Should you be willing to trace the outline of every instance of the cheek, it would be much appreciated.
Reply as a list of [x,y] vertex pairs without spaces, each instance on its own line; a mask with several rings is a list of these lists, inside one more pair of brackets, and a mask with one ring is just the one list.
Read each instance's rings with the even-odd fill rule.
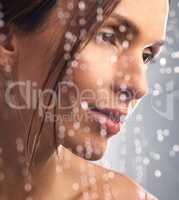
[[110,83],[113,78],[114,72],[114,67],[117,60],[117,54],[114,50],[114,49],[108,47],[108,48],[103,46],[99,47],[96,45],[92,44],[88,44],[86,48],[81,51],[78,60],[78,66],[74,71],[74,80],[77,81],[78,85],[81,87],[87,88],[85,87],[95,86],[98,81],[98,80],[102,80],[105,83]]

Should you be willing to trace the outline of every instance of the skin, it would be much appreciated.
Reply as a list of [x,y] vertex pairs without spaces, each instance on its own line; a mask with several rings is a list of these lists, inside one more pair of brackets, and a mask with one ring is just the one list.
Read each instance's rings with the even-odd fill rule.
[[[119,34],[119,38],[111,43],[103,40],[99,42],[99,37],[92,38],[86,47],[79,51],[77,62],[77,67],[73,69],[71,76],[65,75],[64,80],[72,81],[77,88],[82,100],[90,104],[97,104],[101,98],[101,91],[105,91],[106,102],[100,107],[117,108],[126,112],[132,111],[136,106],[143,96],[147,95],[148,87],[146,75],[147,63],[144,62],[143,56],[147,54],[156,56],[160,52],[161,44],[165,40],[166,28],[166,24],[168,13],[168,0],[151,0],[149,3],[144,0],[123,0],[115,9],[112,14],[120,15],[120,21],[125,18],[130,22],[128,33],[132,33],[133,37],[128,48],[122,48],[121,42],[126,40],[124,35]],[[63,168],[63,173],[56,174],[55,170],[57,163],[54,152],[53,138],[49,128],[52,124],[46,123],[36,160],[32,174],[32,180],[35,190],[32,190],[33,199],[76,199],[82,200],[84,191],[88,191],[91,195],[94,188],[88,183],[85,187],[81,186],[77,191],[70,189],[75,181],[80,182],[79,178],[81,174],[79,166],[84,165],[86,170],[84,174],[89,174],[89,166],[94,168],[96,180],[98,186],[96,190],[100,195],[97,199],[103,200],[104,196],[103,186],[106,182],[101,178],[108,171],[89,163],[80,157],[87,159],[94,160],[101,158],[104,153],[109,137],[100,135],[101,127],[93,120],[85,120],[84,115],[90,117],[83,108],[78,97],[75,106],[68,109],[57,109],[57,115],[62,117],[63,122],[57,120],[57,130],[61,126],[65,126],[66,131],[65,139],[58,138],[58,145],[62,144],[60,155],[63,159],[57,164]],[[57,47],[57,42],[61,36],[62,24],[59,24],[56,14],[64,2],[62,0],[51,12],[46,22],[38,31],[24,35],[13,27],[9,27],[10,36],[6,44],[1,44],[0,49],[0,65],[4,66],[8,64],[12,66],[12,71],[16,71],[16,78],[20,81],[25,81],[30,80],[37,84],[37,88],[41,88],[46,74],[48,72],[52,57]],[[24,199],[26,192],[22,193],[22,187],[24,187],[24,178],[22,175],[22,171],[24,164],[17,162],[17,158],[23,155],[23,150],[21,153],[17,152],[15,141],[18,137],[25,141],[24,127],[17,113],[3,104],[3,99],[1,99],[1,106],[2,110],[0,125],[2,132],[6,132],[6,138],[1,132],[0,146],[3,153],[3,164],[2,168],[6,174],[6,178],[1,184],[0,194],[4,195],[4,199],[10,199],[9,190],[20,199]],[[131,199],[136,200],[141,199],[140,195],[143,189],[128,178],[121,175],[115,174],[109,184],[113,195],[113,199]],[[119,22],[113,17],[109,17],[98,31],[98,36],[102,33],[113,33],[111,26],[120,26]],[[128,89],[125,91],[135,94],[125,101],[120,100],[113,102],[112,99],[119,99],[120,94],[115,90],[122,85]],[[70,106],[71,104],[69,97],[73,93],[73,89],[68,88],[68,92],[63,94],[62,105]],[[81,119],[69,121],[64,118],[65,114],[69,115],[74,112],[74,108],[77,112]],[[21,111],[23,120],[26,124],[30,118],[31,110],[26,110]],[[19,88],[22,100],[26,98],[24,87]],[[75,130],[73,124],[77,121],[80,122],[80,128]],[[71,130],[75,131],[73,136],[66,134]],[[83,93],[88,90],[92,91],[92,94]],[[9,184],[16,180],[16,186]],[[154,199],[151,197],[146,195],[145,199]],[[158,13],[156,17],[150,13]],[[98,85],[99,77],[102,84]],[[80,147],[81,151],[77,151]],[[72,166],[69,168],[64,166]],[[63,195],[60,191],[64,191]],[[53,114],[51,110],[49,113]],[[70,157],[66,162],[65,160]]]

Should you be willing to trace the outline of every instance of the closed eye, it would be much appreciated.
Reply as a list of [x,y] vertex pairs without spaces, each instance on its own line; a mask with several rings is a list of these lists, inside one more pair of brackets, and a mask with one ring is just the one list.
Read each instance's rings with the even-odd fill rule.
[[110,29],[105,29],[103,30],[98,32],[96,36],[96,39],[97,43],[106,42],[110,44],[115,45],[117,41],[117,35],[113,29],[112,28]]

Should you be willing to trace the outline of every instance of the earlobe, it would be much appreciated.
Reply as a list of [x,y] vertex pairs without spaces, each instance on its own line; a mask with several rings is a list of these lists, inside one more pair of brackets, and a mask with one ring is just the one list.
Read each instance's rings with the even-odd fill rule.
[[15,40],[15,35],[12,30],[8,27],[4,27],[0,28],[0,68],[4,66],[12,66],[15,64],[17,56],[17,46]]

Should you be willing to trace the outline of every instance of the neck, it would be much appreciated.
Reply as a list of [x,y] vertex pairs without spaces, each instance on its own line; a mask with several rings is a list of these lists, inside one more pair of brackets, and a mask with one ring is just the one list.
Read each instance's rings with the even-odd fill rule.
[[[47,141],[43,145],[43,149],[37,156],[39,159],[33,169],[32,173],[28,174],[24,153],[24,143],[25,139],[24,128],[22,131],[22,125],[18,122],[16,114],[12,119],[8,118],[8,120],[2,119],[0,121],[1,132],[0,147],[0,199],[8,200],[12,199],[12,195],[17,197],[18,200],[24,199],[28,196],[32,196],[34,200],[44,200],[48,199],[59,200],[73,199],[84,191],[88,186],[88,184],[81,184],[81,180],[87,173],[89,166],[89,162],[86,161],[73,154],[73,153],[62,146],[60,146],[58,150],[59,155],[58,158],[52,147],[52,141],[48,141],[51,137],[50,133],[43,135],[43,139]],[[80,183],[80,187],[78,189],[78,183]],[[49,128],[45,129],[49,131]],[[48,138],[48,140],[44,138]]]
[[33,200],[43,200],[50,199],[57,200],[76,199],[83,191],[87,189],[88,184],[81,185],[80,182],[82,177],[87,173],[88,167],[88,162],[76,156],[70,151],[61,146],[58,149],[59,156],[55,153],[50,157],[46,163],[44,163],[43,167],[37,169],[33,168],[33,173],[28,175],[22,175],[25,171],[23,173],[23,168],[20,168],[20,165],[15,167],[8,168],[8,166],[4,166],[5,171],[8,176],[1,184],[0,199],[3,199],[1,193],[5,199],[10,200],[12,195],[15,195],[19,200],[24,199],[28,196],[32,196]]
[[59,155],[57,156],[55,152],[48,161],[41,172],[40,175],[36,176],[37,178],[36,182],[37,184],[36,190],[34,192],[34,198],[35,196],[38,200],[45,199],[61,200],[70,199],[76,199],[83,191],[87,189],[88,185],[83,185],[83,187],[80,183],[81,179],[82,176],[86,175],[88,168],[90,165],[90,163],[88,167],[88,162],[76,156],[68,150],[62,146],[58,147],[58,151]]

